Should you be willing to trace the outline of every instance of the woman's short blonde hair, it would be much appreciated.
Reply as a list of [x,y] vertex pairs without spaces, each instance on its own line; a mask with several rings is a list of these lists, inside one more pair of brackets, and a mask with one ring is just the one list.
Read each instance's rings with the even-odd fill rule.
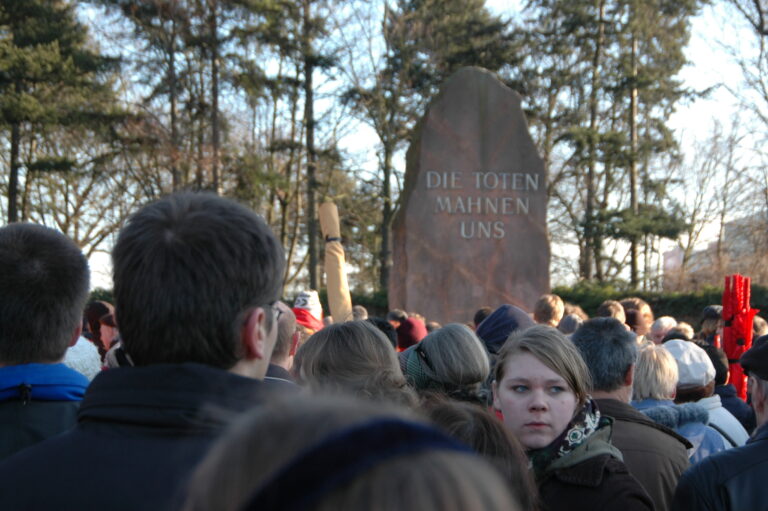
[[[355,428],[373,427],[380,420],[400,420],[418,425],[419,421],[406,411],[392,406],[360,401],[351,396],[318,396],[312,397],[292,396],[290,400],[265,404],[241,417],[213,448],[196,470],[188,487],[185,511],[240,511],[259,491],[270,490],[276,476],[301,465],[292,465],[298,457],[326,445],[329,440]],[[345,473],[344,466],[338,468],[341,472],[308,466],[303,470],[318,471],[318,477],[327,479],[322,491],[305,496],[301,486],[278,487],[276,491],[283,492],[288,500],[307,497],[301,506],[309,511],[320,511],[364,509],[373,511],[437,509],[451,511],[478,509],[489,511],[518,510],[519,506],[501,475],[489,463],[472,453],[426,444],[419,449],[405,449],[406,443],[394,438],[390,445],[354,446],[360,458],[371,458],[359,469]],[[385,456],[376,453],[389,447],[392,454]],[[343,483],[333,483],[337,476],[348,480]]]
[[408,386],[399,364],[397,356],[392,345],[382,332],[369,322],[363,321],[352,321],[327,326],[310,337],[297,351],[294,361],[293,372],[299,383],[308,387],[313,391],[332,392],[340,391],[354,394],[368,399],[392,401],[409,406],[416,404],[416,394]]
[[633,400],[640,401],[647,399],[665,400],[674,399],[678,378],[678,368],[677,363],[671,353],[661,345],[650,345],[640,350],[635,365],[633,391]]
[[580,405],[586,402],[591,384],[591,379],[589,371],[580,353],[573,343],[555,328],[543,325],[536,325],[520,332],[512,333],[500,351],[495,369],[495,382],[500,383],[504,376],[506,362],[514,356],[525,353],[533,356],[550,369],[562,377],[576,396]]

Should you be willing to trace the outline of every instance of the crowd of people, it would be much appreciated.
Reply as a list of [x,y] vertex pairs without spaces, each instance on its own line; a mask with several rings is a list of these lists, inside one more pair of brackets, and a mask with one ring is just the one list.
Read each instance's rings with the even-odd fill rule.
[[718,304],[704,309],[699,329],[668,316],[655,317],[649,305],[639,298],[603,302],[592,318],[552,293],[542,296],[529,313],[516,305],[479,306],[473,317],[442,325],[396,308],[382,318],[370,317],[363,306],[353,306],[349,318],[324,317],[317,291],[302,291],[291,306],[279,300],[285,271],[282,248],[264,220],[246,207],[215,195],[184,192],[165,197],[136,211],[120,232],[113,251],[114,303],[90,302],[88,262],[74,243],[57,231],[28,223],[0,227],[0,508],[11,510],[337,510],[341,509],[408,510],[768,510],[758,479],[768,471],[768,324],[755,317],[753,346],[739,360],[748,377],[749,400],[743,400],[729,382],[731,361],[719,347],[724,324]]

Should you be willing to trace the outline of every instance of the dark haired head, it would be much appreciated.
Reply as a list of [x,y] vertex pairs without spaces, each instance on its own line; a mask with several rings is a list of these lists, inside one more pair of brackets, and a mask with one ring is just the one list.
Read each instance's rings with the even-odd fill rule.
[[81,314],[88,296],[89,284],[89,273],[87,260],[77,246],[64,235],[54,230],[38,225],[17,223],[0,228],[0,362],[4,364],[22,364],[38,362],[56,362],[62,358],[77,329],[81,324]]
[[624,384],[627,371],[635,362],[637,354],[637,346],[635,335],[630,332],[617,319],[601,317],[588,320],[577,329],[570,338],[579,350],[590,372],[594,390],[608,392],[621,388]]
[[389,320],[399,322],[401,323],[408,319],[408,314],[404,311],[400,309],[393,309],[387,313],[386,319]]
[[477,310],[473,318],[473,322],[476,329],[483,320],[489,316],[494,310],[490,307],[486,306]]
[[[172,195],[144,207],[131,217],[120,233],[112,254],[113,258],[116,310],[125,349],[136,365],[167,363],[196,362],[226,369],[235,365],[243,356],[240,340],[240,333],[245,315],[255,307],[263,307],[276,301],[280,293],[284,264],[283,252],[277,240],[262,218],[246,207],[215,195],[184,192]],[[265,326],[271,328],[272,313],[268,310]]]
[[397,346],[397,333],[395,329],[390,322],[385,319],[378,317],[370,317],[365,320],[377,327],[389,340],[392,344],[395,349]]
[[714,381],[716,386],[725,385],[728,379],[729,373],[729,365],[727,356],[723,350],[714,346],[706,342],[697,342],[696,345],[702,348],[708,355],[715,369],[715,377]]

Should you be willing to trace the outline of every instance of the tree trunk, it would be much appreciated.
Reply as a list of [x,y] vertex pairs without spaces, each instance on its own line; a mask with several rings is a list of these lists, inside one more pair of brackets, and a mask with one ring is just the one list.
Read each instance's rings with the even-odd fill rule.
[[18,192],[19,176],[20,126],[17,122],[11,125],[11,140],[10,163],[10,172],[8,190],[8,223],[18,222]]
[[211,113],[212,145],[212,160],[211,164],[212,174],[212,185],[214,193],[219,194],[221,186],[219,172],[219,144],[220,146],[219,133],[220,129],[219,122],[219,68],[218,33],[218,20],[217,13],[218,0],[210,0],[210,33],[211,81],[211,101],[212,109]]
[[310,6],[311,0],[305,0],[303,16],[304,60],[304,82],[305,104],[304,117],[306,129],[307,169],[307,203],[308,247],[309,285],[311,289],[318,289],[319,283],[317,272],[318,259],[317,248],[317,233],[315,193],[317,187],[316,174],[316,156],[314,144],[314,123],[315,125],[313,106],[313,69],[314,65],[312,48],[310,18]]
[[596,144],[598,96],[598,92],[600,81],[600,64],[602,49],[604,42],[604,0],[597,0],[596,5],[598,9],[598,30],[592,64],[592,75],[590,97],[589,102],[590,120],[589,157],[587,180],[587,196],[585,216],[585,244],[583,256],[581,260],[582,267],[580,272],[582,277],[588,280],[593,277],[593,253],[596,243],[595,220],[596,170]]
[[178,165],[179,148],[178,139],[177,114],[177,88],[176,65],[176,23],[173,16],[171,19],[171,29],[169,49],[169,80],[170,112],[171,134],[171,160],[172,190],[175,191],[181,187],[181,180]]
[[383,204],[382,221],[380,231],[381,240],[380,261],[380,289],[387,291],[388,285],[392,263],[391,254],[391,227],[392,215],[391,186],[390,181],[392,169],[392,162],[393,144],[389,141],[384,144],[384,150],[382,186],[381,196]]
[[[632,73],[633,82],[630,97],[630,137],[631,141],[630,162],[630,199],[632,214],[635,218],[638,214],[637,180],[638,182],[637,161],[638,137],[637,131],[638,99],[638,92],[636,84],[637,74],[637,53],[638,49],[637,38],[633,32],[632,37],[631,57]],[[638,268],[638,246],[639,242],[636,236],[631,238],[630,255],[630,283],[633,288],[637,288],[639,283]]]

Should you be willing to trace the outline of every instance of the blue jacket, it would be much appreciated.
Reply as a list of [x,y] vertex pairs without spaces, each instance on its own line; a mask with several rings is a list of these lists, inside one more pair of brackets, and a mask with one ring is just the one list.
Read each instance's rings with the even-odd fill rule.
[[747,432],[751,434],[754,430],[756,426],[756,420],[754,410],[745,402],[737,396],[735,387],[730,384],[725,385],[719,385],[715,387],[714,392],[721,397],[722,406],[732,414],[740,422]]
[[768,500],[765,494],[765,486],[768,479],[768,425],[762,425],[745,445],[712,455],[684,473],[680,479],[673,501],[672,510],[677,511],[727,511],[740,511],[744,510],[755,511],[768,510]]
[[89,382],[86,377],[62,364],[41,364],[33,363],[0,367],[0,447],[0,460],[5,458],[23,449],[66,431],[74,427],[78,408]]
[[632,405],[660,424],[672,429],[693,444],[693,448],[689,452],[689,459],[692,464],[699,462],[711,454],[725,450],[731,445],[715,430],[707,425],[709,421],[709,414],[704,407],[695,403],[686,403],[676,406],[672,400],[657,400],[649,399],[639,402],[632,402]]

